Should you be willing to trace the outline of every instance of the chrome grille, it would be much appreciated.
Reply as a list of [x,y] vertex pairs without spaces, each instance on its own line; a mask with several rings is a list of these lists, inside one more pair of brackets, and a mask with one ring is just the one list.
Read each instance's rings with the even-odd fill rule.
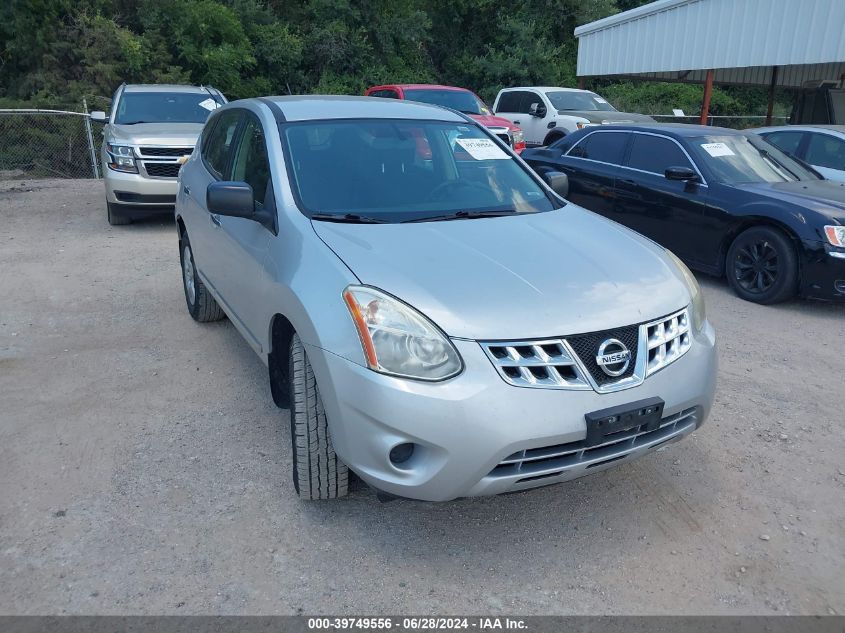
[[480,343],[499,372],[506,381],[517,386],[578,389],[591,389],[571,349],[564,340],[552,340],[525,342],[504,342]]
[[664,319],[647,325],[647,355],[646,376],[653,374],[677,359],[689,350],[691,344],[690,335],[690,327],[688,310],[684,309]]
[[[691,333],[688,309],[684,308],[667,316],[645,323],[598,332],[538,340],[508,341],[478,341],[498,372],[507,383],[520,387],[563,389],[591,389],[603,393],[626,389],[640,384],[645,378],[678,359],[691,347]],[[618,377],[606,375],[596,362],[596,354],[602,342],[611,338],[622,340],[631,353],[630,369]]]
[[597,446],[585,447],[585,440],[519,451],[502,460],[487,476],[496,478],[509,477],[520,477],[513,483],[518,483],[561,475],[574,468],[587,469],[599,466],[625,457],[630,453],[639,449],[656,447],[695,428],[697,421],[696,408],[690,408],[662,419],[660,428],[648,432],[639,427],[614,435],[611,440]]

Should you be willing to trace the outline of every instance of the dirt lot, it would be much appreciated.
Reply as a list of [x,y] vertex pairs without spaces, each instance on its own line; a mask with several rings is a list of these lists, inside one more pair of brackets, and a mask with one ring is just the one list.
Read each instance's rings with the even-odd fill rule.
[[106,223],[101,183],[90,181],[0,182],[0,613],[267,613],[491,613],[546,614],[593,613],[845,613],[845,416],[843,412],[845,307],[803,302],[762,308],[734,298],[719,280],[702,279],[710,316],[719,334],[721,373],[716,405],[708,423],[691,438],[631,464],[570,483],[518,494],[435,505],[406,501],[382,504],[364,487],[342,502],[306,503],[296,499],[289,476],[288,414],[273,406],[263,365],[228,322],[199,326],[188,317],[182,293],[175,231],[166,220],[113,228]]

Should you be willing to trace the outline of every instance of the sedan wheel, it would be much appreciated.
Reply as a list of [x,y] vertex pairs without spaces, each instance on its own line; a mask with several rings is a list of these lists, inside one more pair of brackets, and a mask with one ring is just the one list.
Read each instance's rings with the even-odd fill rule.
[[726,264],[726,273],[729,283],[741,298],[761,304],[771,304],[786,300],[797,294],[798,268],[795,250],[789,239],[780,231],[771,227],[755,227],[747,230],[738,236],[729,249]]

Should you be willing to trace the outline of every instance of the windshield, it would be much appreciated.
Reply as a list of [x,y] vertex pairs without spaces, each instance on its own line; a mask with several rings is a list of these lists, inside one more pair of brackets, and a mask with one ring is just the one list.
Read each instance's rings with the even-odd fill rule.
[[480,213],[526,213],[546,211],[561,206],[501,145],[476,126],[469,124],[414,120],[372,120],[318,121],[283,125],[292,184],[300,206],[310,215],[357,216],[391,223],[429,218],[471,217]]
[[604,99],[595,93],[589,92],[559,91],[548,91],[546,95],[555,109],[561,111],[616,111],[614,107]]
[[714,173],[718,180],[728,184],[757,183],[767,182],[771,183],[804,180],[818,180],[817,176],[783,153],[770,143],[755,135],[733,135],[731,136],[706,136],[690,138],[689,143],[698,161],[704,163],[710,171]]
[[467,114],[478,115],[486,115],[490,114],[489,108],[477,97],[469,91],[461,90],[419,89],[405,89],[404,94],[406,99],[435,105],[444,106]]
[[125,92],[120,99],[113,123],[124,125],[129,125],[139,123],[204,123],[211,112],[222,104],[218,103],[209,93],[189,92],[175,92],[171,93],[154,91],[155,92]]

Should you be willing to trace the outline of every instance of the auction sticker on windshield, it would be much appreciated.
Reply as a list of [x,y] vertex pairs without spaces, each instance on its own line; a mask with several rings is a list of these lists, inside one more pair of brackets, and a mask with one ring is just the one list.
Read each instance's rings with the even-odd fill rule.
[[700,145],[711,157],[730,156],[736,155],[725,143],[718,142],[713,143],[707,143]]
[[455,140],[471,157],[477,160],[497,160],[510,158],[510,156],[499,147],[495,142],[490,139],[473,139],[459,138]]
[[208,98],[198,104],[199,106],[211,111],[215,110],[218,106],[217,102],[210,98]]

